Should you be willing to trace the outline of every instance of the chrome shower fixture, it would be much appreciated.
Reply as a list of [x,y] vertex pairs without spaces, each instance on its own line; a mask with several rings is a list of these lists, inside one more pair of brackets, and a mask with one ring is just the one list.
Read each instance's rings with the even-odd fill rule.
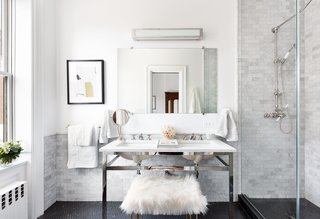
[[264,118],[272,118],[277,120],[275,121],[279,121],[279,120],[284,118],[285,116],[286,118],[286,115],[283,111],[279,109],[278,111],[270,113],[266,113],[264,114]]
[[[283,102],[286,102],[284,86],[283,79],[282,68],[285,63],[289,57],[290,53],[295,49],[296,45],[294,43],[282,58],[278,54],[278,37],[280,28],[287,23],[292,20],[298,15],[296,13],[278,25],[272,28],[271,30],[274,35],[274,72],[275,76],[274,99],[274,112],[264,114],[264,118],[271,118],[276,119],[277,122],[280,121],[280,129],[283,133],[287,134],[291,133],[293,128],[289,110],[288,104],[283,107]],[[289,131],[284,131],[282,127],[282,119],[288,116],[290,123],[290,127]],[[299,11],[299,14],[305,11],[305,10],[310,4],[314,0],[309,0],[307,4]],[[279,90],[282,83],[282,92]],[[282,82],[280,85],[279,87],[280,82]],[[283,112],[286,111],[286,113]]]
[[274,60],[274,63],[277,64],[284,64],[287,60],[289,56],[293,49],[295,49],[296,45],[294,44],[293,44],[284,56],[285,57],[281,58],[279,57]]
[[[291,20],[296,17],[296,14],[293,15],[277,26],[272,28],[272,30],[271,28],[272,33],[277,33],[281,27]],[[309,6],[309,4],[314,0],[311,0],[298,12],[301,13]]]

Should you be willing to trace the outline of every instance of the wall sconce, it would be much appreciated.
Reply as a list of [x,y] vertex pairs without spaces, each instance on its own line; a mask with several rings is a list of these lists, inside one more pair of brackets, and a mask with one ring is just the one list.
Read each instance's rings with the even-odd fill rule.
[[176,40],[201,40],[203,36],[203,28],[146,28],[144,29],[133,29],[132,32],[132,36],[133,40],[138,41],[149,41]]

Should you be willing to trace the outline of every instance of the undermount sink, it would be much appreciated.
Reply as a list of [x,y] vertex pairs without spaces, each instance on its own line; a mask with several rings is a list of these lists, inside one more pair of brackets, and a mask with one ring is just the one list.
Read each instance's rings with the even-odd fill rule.
[[[155,148],[155,150],[158,146],[159,141],[157,140],[125,140],[123,141],[118,141],[116,144],[117,147],[125,147],[137,149]],[[157,153],[154,152],[118,152],[117,154],[121,156],[123,158],[128,160],[132,160],[136,163],[141,163],[141,161],[148,159],[152,157]],[[196,164],[197,164],[202,160],[206,160],[211,159],[214,157],[214,153],[198,152],[183,152],[183,153],[182,157],[188,160],[192,161]],[[185,147],[193,147],[199,145],[210,145],[212,141],[206,140],[178,140],[178,145],[173,145],[168,147],[172,149],[176,147],[178,148]]]
[[[150,148],[154,147],[156,148],[158,144],[158,140],[126,140],[122,141],[119,141],[116,146],[119,147],[128,147],[126,146],[138,148],[152,147]],[[148,159],[154,156],[156,154],[154,153],[146,152],[142,152],[136,153],[138,152],[133,153],[125,152],[122,152],[118,153],[121,157],[128,160],[132,160],[136,163],[141,163],[141,161]]]
[[[213,158],[214,157],[214,153],[196,152],[184,152],[182,156],[184,158],[188,160],[192,161],[196,164],[203,160],[208,160]],[[193,146],[206,144],[210,144],[210,141],[208,140],[179,140],[178,143],[183,146],[184,145],[193,145]]]

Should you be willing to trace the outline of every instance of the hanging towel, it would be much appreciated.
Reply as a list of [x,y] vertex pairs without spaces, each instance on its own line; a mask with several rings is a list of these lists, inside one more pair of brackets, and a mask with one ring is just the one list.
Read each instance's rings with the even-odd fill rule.
[[200,102],[199,93],[197,88],[194,88],[192,91],[191,96],[189,108],[189,113],[201,113],[201,106]]
[[218,115],[217,121],[215,125],[213,134],[224,138],[228,141],[238,141],[238,134],[236,125],[235,121],[233,117],[232,111],[229,109],[222,109],[220,113]]
[[[67,164],[68,168],[96,168],[98,165],[98,146],[99,128],[95,126],[72,125],[68,127],[68,162]],[[89,146],[86,144],[90,142]],[[90,131],[92,133],[86,133]],[[90,137],[90,140],[87,139]]]
[[106,110],[105,113],[104,121],[101,127],[100,135],[99,140],[100,143],[108,143],[110,138],[115,138],[119,136],[118,129],[117,125],[113,122],[112,118],[113,114],[113,111],[109,110]]
[[90,146],[94,144],[94,135],[93,137],[94,131],[94,126],[90,125],[73,125],[68,127],[68,140],[71,145],[88,146]]

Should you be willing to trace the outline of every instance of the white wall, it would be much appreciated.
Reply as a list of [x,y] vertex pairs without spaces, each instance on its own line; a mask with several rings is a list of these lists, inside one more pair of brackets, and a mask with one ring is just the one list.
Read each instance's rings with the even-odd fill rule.
[[14,103],[15,107],[14,118],[14,138],[21,141],[24,152],[31,152],[32,121],[32,73],[32,20],[31,1],[21,0],[16,0],[15,15],[16,15],[15,24],[15,55],[14,64],[15,68],[13,74],[14,72],[14,94],[15,98]]
[[37,218],[43,213],[44,209],[44,146],[44,137],[56,133],[57,108],[55,98],[56,100],[56,73],[55,68],[56,64],[55,59],[56,54],[55,49],[55,44],[56,40],[55,35],[55,0],[48,0],[44,1],[40,0],[30,0],[32,3],[32,47],[33,51],[32,56],[32,98],[30,102],[32,106],[32,158],[30,167],[31,171],[31,180],[30,180],[32,188],[30,195],[32,201],[29,202],[32,208],[30,212],[29,218]]
[[42,45],[41,43],[42,53],[43,59],[41,64],[43,68],[44,80],[43,88],[44,88],[43,100],[44,100],[43,107],[44,105],[44,136],[56,134],[57,117],[57,113],[58,105],[57,107],[56,78],[56,40],[55,23],[56,25],[55,16],[55,0],[46,0],[43,9],[43,13],[41,18],[43,23],[43,32],[41,33]]
[[[99,0],[57,0],[56,20],[57,40],[57,70],[57,104],[58,108],[57,129],[58,133],[66,133],[66,124],[71,124],[91,121],[96,122],[100,121],[105,108],[116,108],[117,104],[116,98],[117,92],[117,48],[128,48],[132,46],[140,48],[160,47],[164,48],[185,47],[194,47],[199,48],[203,46],[218,49],[218,108],[228,107],[237,112],[237,1],[205,0],[192,1],[176,0]],[[67,105],[66,78],[66,59],[104,59],[106,63],[106,105],[89,105],[73,106]],[[204,27],[204,39],[200,41],[148,42],[134,42],[131,38],[131,28],[145,28],[148,27]]]

